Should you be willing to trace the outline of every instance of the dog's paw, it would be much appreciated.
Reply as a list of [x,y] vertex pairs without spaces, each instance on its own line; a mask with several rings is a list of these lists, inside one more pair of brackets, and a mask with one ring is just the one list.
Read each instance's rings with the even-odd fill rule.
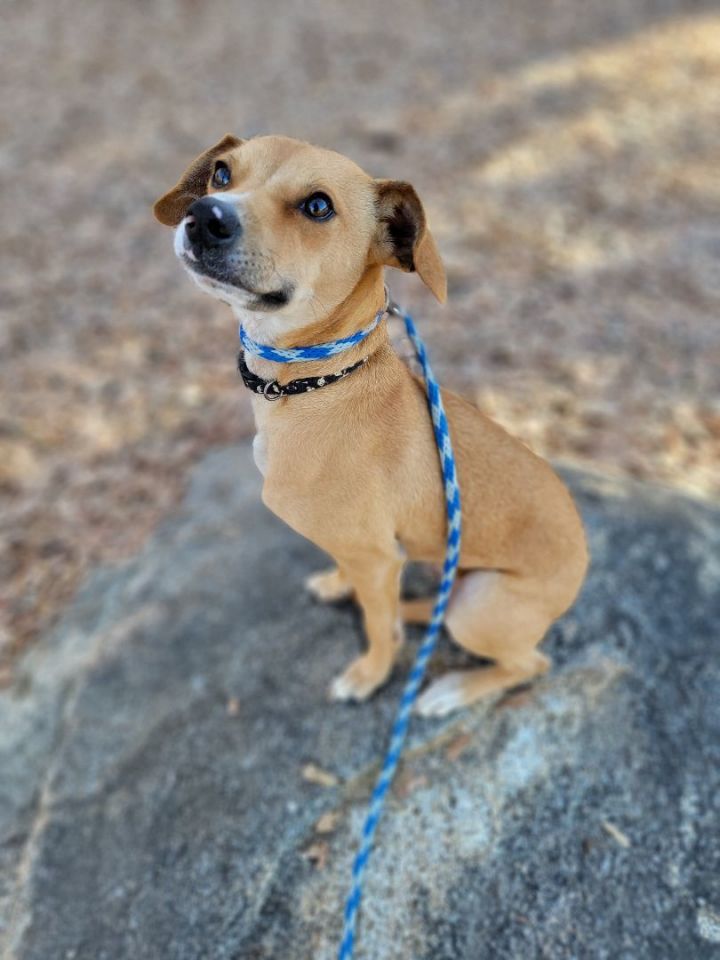
[[339,676],[332,681],[329,690],[330,699],[337,701],[362,701],[366,699],[386,680],[390,669],[378,669],[367,656],[361,656],[351,663],[349,667]]
[[465,684],[462,672],[451,672],[432,682],[419,698],[415,707],[415,712],[419,715],[425,717],[440,717],[445,716],[465,706],[467,702],[465,694]]
[[305,580],[305,586],[314,598],[322,602],[329,603],[347,599],[352,596],[353,591],[351,586],[341,576],[337,567],[332,569],[311,575]]

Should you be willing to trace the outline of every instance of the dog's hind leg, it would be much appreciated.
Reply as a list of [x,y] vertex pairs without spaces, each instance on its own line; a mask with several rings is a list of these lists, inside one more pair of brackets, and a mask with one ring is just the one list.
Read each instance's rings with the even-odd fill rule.
[[417,712],[425,716],[441,716],[470,704],[482,697],[511,688],[547,671],[550,665],[550,660],[536,649],[550,625],[569,603],[559,606],[551,583],[495,571],[473,571],[462,576],[451,599],[446,619],[448,629],[453,639],[469,652],[495,661],[494,665],[482,668],[452,672],[434,681],[421,696],[417,705]]

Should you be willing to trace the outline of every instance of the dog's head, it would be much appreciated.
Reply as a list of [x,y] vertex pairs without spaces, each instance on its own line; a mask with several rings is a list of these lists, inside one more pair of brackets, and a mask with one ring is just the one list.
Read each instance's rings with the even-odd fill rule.
[[381,263],[417,273],[441,303],[446,297],[446,275],[415,188],[405,182],[373,179],[345,156],[295,140],[273,136],[242,140],[228,134],[191,164],[174,187],[155,203],[154,214],[161,223],[175,227],[175,252],[200,287],[239,310],[287,318],[290,327],[326,316],[351,293],[369,267]]

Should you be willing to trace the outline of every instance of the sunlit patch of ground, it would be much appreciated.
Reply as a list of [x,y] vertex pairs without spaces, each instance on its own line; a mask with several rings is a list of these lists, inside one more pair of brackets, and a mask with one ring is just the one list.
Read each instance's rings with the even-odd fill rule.
[[463,137],[481,140],[477,130],[488,132],[487,154],[461,170],[453,182],[452,203],[435,212],[434,219],[450,253],[458,309],[452,328],[458,362],[476,345],[486,349],[477,395],[481,405],[540,451],[671,484],[711,497],[720,491],[720,196],[720,16],[670,21],[623,39],[526,66],[455,97],[433,118],[432,133],[460,144]]

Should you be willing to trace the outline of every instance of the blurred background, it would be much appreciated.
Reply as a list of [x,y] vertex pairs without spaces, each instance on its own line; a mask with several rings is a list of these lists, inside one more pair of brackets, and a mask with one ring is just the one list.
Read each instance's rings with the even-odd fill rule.
[[449,274],[449,305],[441,310],[414,277],[390,276],[394,296],[412,309],[431,350],[435,371],[541,454],[606,472],[628,474],[717,499],[720,486],[720,6],[687,0],[446,0],[442,3],[314,0],[291,4],[268,0],[151,1],[5,0],[0,37],[2,229],[0,241],[0,684],[10,683],[15,655],[56,617],[88,568],[132,554],[182,492],[188,466],[212,445],[233,443],[252,433],[251,407],[235,372],[236,327],[228,308],[200,295],[175,264],[170,231],[154,222],[150,208],[192,158],[224,134],[285,133],[345,152],[375,175],[412,180],[423,198]]

